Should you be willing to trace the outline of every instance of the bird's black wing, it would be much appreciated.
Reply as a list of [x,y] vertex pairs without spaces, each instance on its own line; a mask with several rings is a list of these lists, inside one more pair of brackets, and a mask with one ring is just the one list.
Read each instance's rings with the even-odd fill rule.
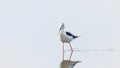
[[71,36],[74,38],[76,38],[78,37],[74,35],[69,32],[66,31],[66,35]]
[[75,36],[69,32],[66,31],[66,35],[71,36]]

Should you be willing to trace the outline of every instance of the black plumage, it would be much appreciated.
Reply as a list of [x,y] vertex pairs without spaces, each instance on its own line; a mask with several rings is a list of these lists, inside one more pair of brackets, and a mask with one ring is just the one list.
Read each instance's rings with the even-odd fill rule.
[[77,38],[79,36],[76,36],[70,33],[71,32],[66,32],[66,35],[71,36],[74,38]]

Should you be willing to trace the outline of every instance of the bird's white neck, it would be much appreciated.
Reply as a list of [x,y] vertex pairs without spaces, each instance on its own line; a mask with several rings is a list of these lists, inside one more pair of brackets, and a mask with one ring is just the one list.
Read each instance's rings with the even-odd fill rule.
[[64,33],[64,29],[61,29],[59,33],[59,34],[63,34]]

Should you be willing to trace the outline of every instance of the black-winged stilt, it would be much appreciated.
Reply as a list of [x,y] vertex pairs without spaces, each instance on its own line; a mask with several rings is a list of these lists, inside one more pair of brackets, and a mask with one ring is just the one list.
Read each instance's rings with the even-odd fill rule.
[[64,31],[65,25],[64,27],[64,23],[63,22],[59,30],[59,31],[58,35],[59,33],[59,37],[61,41],[63,44],[62,43],[63,56],[63,61],[64,59],[64,43],[68,43],[70,46],[71,52],[73,52],[73,49],[70,43],[72,40],[80,36],[76,36],[70,33],[71,32]]

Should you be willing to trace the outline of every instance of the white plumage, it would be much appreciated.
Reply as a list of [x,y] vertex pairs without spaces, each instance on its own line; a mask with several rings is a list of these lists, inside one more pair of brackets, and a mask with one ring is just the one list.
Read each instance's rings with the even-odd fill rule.
[[72,36],[67,36],[65,32],[64,32],[60,34],[60,40],[64,43],[69,43],[73,40]]
[[60,40],[63,44],[63,49],[62,47],[63,51],[63,61],[64,59],[64,43],[68,43],[70,45],[71,51],[72,53],[73,51],[72,47],[70,43],[73,39],[74,39],[80,36],[76,36],[70,33],[71,32],[64,31],[65,25],[64,27],[64,23],[63,22],[61,28],[60,26],[59,35]]

